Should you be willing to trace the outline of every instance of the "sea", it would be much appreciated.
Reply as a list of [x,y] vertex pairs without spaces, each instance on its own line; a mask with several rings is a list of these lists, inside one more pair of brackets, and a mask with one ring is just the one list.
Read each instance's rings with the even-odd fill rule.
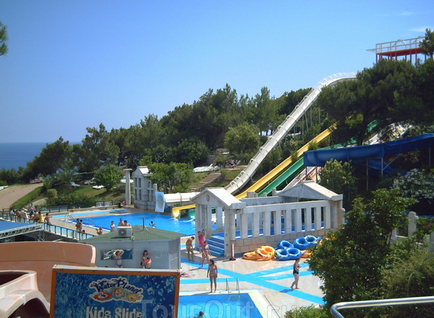
[[34,158],[40,154],[42,149],[47,145],[47,142],[22,142],[18,143],[0,143],[0,170],[4,169],[9,170],[13,168],[17,171],[19,167],[26,167],[28,162],[32,161]]

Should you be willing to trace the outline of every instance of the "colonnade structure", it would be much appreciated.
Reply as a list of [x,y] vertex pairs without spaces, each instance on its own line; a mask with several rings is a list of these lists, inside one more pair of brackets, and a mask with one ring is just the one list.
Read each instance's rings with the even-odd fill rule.
[[233,242],[235,254],[248,252],[254,250],[262,245],[276,246],[282,240],[291,241],[301,236],[312,235],[324,237],[328,231],[339,229],[344,222],[344,210],[342,206],[342,194],[337,194],[312,181],[306,181],[296,186],[277,192],[275,190],[272,196],[259,197],[255,192],[249,192],[246,198],[238,199],[229,192],[223,188],[207,188],[191,199],[195,206],[196,211],[195,222],[196,232],[203,229],[208,240],[212,235],[224,236],[224,257],[230,257]]

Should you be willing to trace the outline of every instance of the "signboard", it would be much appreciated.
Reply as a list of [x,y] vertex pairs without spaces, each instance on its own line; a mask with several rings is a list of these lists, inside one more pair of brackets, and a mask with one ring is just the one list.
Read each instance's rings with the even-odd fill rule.
[[147,317],[166,318],[177,318],[179,293],[180,275],[179,271],[162,270],[158,271],[129,269],[84,267],[56,265],[53,268],[51,299],[50,318],[76,317],[81,318],[143,318]]

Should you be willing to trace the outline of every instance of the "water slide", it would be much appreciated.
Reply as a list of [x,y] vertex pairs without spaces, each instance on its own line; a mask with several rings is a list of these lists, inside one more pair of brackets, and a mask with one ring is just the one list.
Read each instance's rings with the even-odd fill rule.
[[[241,193],[236,196],[238,198],[244,198],[247,194],[247,192],[256,192],[260,194],[266,192],[267,194],[271,192],[273,188],[277,187],[279,185],[290,177],[295,175],[304,165],[302,157],[293,164],[290,156],[273,169],[245,191]],[[331,127],[322,132],[309,142],[302,147],[297,151],[297,157],[301,157],[306,150],[308,152],[309,144],[313,142],[315,143],[319,143],[329,136],[332,130]]]
[[[269,138],[265,144],[260,148],[256,155],[252,158],[247,166],[230,184],[224,188],[233,195],[240,189],[249,181],[269,152],[273,150],[276,145],[280,142],[302,117],[306,112],[311,107],[318,97],[323,87],[334,85],[340,82],[356,79],[355,73],[340,73],[329,76],[318,83],[303,99],[286,118],[283,122]],[[235,197],[241,198],[246,196],[247,192],[253,191],[257,192],[285,171],[291,163],[291,158],[288,158],[247,190]],[[179,214],[180,210],[193,208],[194,205],[173,207],[173,215]],[[304,151],[308,150],[308,144],[298,150],[298,155],[301,155]],[[325,134],[324,138],[331,133],[326,130],[319,135]]]

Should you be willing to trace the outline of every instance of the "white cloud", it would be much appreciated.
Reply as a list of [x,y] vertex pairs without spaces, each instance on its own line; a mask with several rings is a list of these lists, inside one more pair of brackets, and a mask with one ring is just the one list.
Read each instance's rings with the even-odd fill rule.
[[403,12],[396,15],[401,16],[408,16],[413,15],[416,13],[412,12]]
[[410,29],[410,31],[415,32],[420,32],[425,33],[426,29],[434,30],[432,29],[434,28],[425,26],[423,27],[418,27]]

